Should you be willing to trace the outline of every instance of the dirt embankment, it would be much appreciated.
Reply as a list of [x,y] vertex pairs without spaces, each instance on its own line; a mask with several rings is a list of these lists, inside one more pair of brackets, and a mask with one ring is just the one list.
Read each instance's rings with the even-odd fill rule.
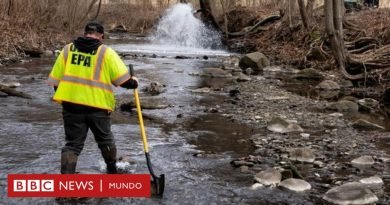
[[[228,43],[232,50],[242,53],[254,51],[260,51],[272,58],[274,64],[282,64],[306,66],[305,63],[316,63],[314,58],[312,62],[304,62],[305,58],[309,51],[312,45],[318,41],[322,41],[326,44],[325,22],[323,9],[317,9],[312,15],[310,28],[307,30],[304,29],[299,16],[293,16],[293,21],[294,25],[292,31],[289,27],[285,19],[274,22],[263,27],[265,29],[257,33],[228,39]],[[353,22],[358,28],[352,30],[350,26],[345,26],[345,39],[346,43],[354,40],[360,37],[369,37],[378,40],[378,47],[390,44],[390,9],[370,9],[357,12],[346,13],[346,17],[349,22]],[[245,8],[239,8],[228,12],[228,26],[230,32],[236,32],[253,25],[258,20],[274,14],[280,14],[276,8],[268,8],[260,10],[256,10]]]
[[[19,61],[20,59],[28,57],[36,57],[44,55],[53,55],[55,50],[59,50],[67,43],[82,34],[84,25],[93,19],[96,14],[96,5],[87,13],[88,8],[81,7],[76,11],[72,10],[72,6],[66,1],[52,6],[29,0],[25,1],[16,1],[10,11],[0,14],[0,27],[2,39],[0,42],[0,64],[7,64]],[[102,5],[98,15],[95,21],[101,22],[105,27],[108,32],[117,27],[124,28],[123,32],[146,33],[155,25],[165,8],[158,8],[146,9],[141,6],[126,4],[114,4],[112,5]],[[4,8],[3,3],[0,3],[0,8]]]

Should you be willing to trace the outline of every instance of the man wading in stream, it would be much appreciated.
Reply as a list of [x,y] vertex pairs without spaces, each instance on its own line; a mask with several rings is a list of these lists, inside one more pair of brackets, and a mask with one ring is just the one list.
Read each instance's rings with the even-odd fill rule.
[[61,156],[61,174],[71,174],[75,173],[76,166],[78,157],[84,146],[89,128],[93,134],[107,166],[107,173],[117,173],[116,164],[116,153],[117,151],[113,135],[111,131],[111,119],[110,115],[115,106],[115,100],[113,92],[112,85],[119,86],[129,89],[135,89],[138,85],[138,81],[135,77],[131,77],[127,68],[116,52],[112,49],[102,44],[101,40],[104,38],[104,29],[102,25],[93,22],[86,25],[84,36],[78,38],[72,43],[66,45],[59,55],[49,76],[48,81],[50,85],[54,86],[55,92],[53,100],[62,104],[63,110],[63,117],[65,133],[65,145],[62,149]]

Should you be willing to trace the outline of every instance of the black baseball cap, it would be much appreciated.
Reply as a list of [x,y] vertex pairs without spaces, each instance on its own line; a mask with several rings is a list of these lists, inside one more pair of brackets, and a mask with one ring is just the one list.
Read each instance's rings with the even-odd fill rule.
[[95,22],[92,22],[88,23],[85,27],[85,34],[89,33],[93,33],[96,32],[102,34],[104,34],[104,27],[99,23]]

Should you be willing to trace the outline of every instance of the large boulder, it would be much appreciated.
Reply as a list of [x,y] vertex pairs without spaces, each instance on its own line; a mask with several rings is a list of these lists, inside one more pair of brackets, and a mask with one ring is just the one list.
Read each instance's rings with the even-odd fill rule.
[[370,204],[374,203],[379,200],[377,196],[369,189],[368,190],[367,186],[361,183],[355,182],[351,182],[353,183],[347,183],[338,187],[333,188],[326,192],[324,197],[322,198],[325,200],[332,203],[340,205],[359,204]]
[[263,70],[263,68],[270,65],[270,61],[269,60],[265,55],[259,52],[253,52],[255,53],[250,53],[241,58],[239,62],[239,67],[244,70],[247,68],[252,68],[253,70],[258,72]]

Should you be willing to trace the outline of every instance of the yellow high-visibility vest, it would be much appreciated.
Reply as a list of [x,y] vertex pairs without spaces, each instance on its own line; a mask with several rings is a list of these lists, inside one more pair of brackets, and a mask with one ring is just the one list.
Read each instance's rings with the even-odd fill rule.
[[53,97],[53,100],[59,103],[66,102],[98,108],[111,111],[115,110],[115,97],[114,97],[112,85],[119,86],[130,78],[129,72],[126,66],[115,51],[105,45],[101,45],[95,53],[86,53],[77,51],[77,50],[73,44],[67,44],[58,57],[48,78],[48,83],[53,86],[57,86],[57,89]]

